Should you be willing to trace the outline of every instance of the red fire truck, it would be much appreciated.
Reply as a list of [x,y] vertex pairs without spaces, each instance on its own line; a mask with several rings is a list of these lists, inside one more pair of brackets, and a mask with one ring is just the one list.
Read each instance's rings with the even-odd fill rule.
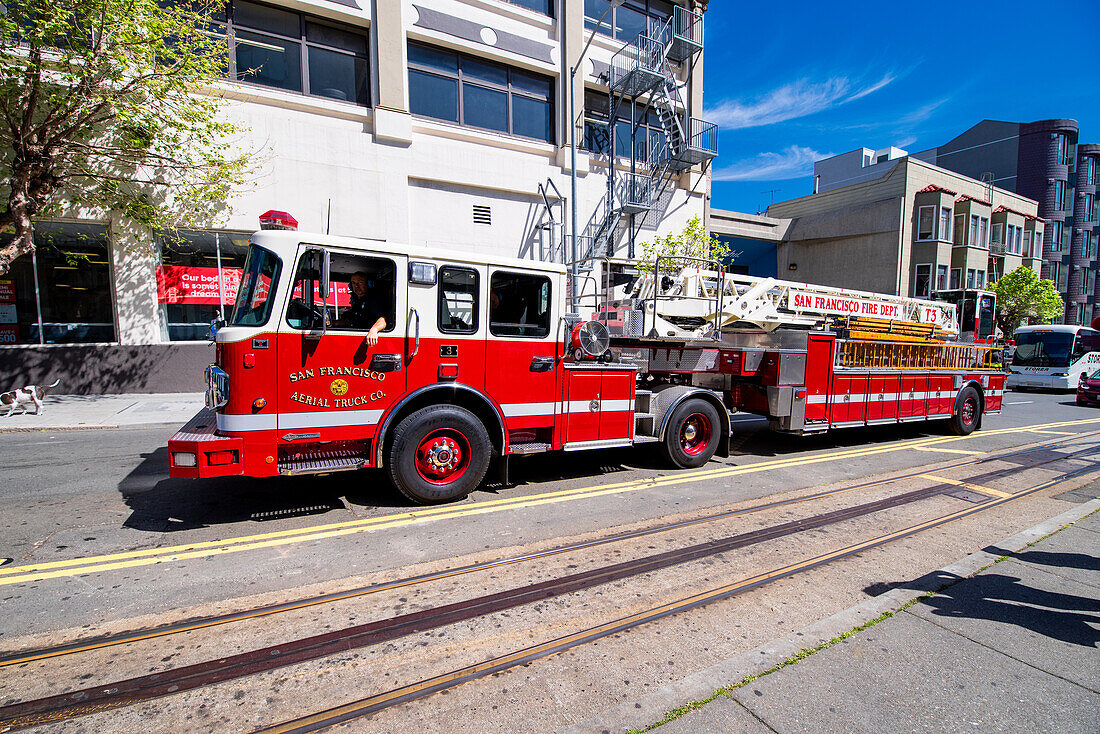
[[438,503],[464,497],[481,483],[494,460],[506,482],[509,457],[548,451],[571,451],[651,443],[676,467],[695,467],[728,452],[731,410],[765,415],[776,431],[804,434],[837,428],[942,419],[961,435],[980,427],[982,414],[999,412],[1005,380],[989,348],[952,341],[958,329],[954,305],[729,274],[716,263],[659,260],[647,271],[608,259],[592,262],[568,299],[566,270],[562,265],[287,231],[264,230],[253,235],[232,314],[216,335],[216,361],[207,370],[207,407],[169,440],[171,477],[271,476],[382,468],[401,492],[417,503]]

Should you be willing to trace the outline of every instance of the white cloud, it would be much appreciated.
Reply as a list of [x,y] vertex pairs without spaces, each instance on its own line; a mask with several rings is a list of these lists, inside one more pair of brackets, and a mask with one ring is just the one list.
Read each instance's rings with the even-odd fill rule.
[[834,155],[830,153],[820,153],[812,149],[795,145],[792,145],[780,152],[764,152],[753,158],[739,161],[715,170],[711,178],[716,181],[781,180],[794,178],[812,174],[814,162]]
[[727,100],[705,111],[706,120],[718,123],[719,127],[726,130],[752,127],[771,124],[806,116],[832,107],[856,100],[880,90],[896,79],[895,75],[888,73],[879,80],[867,85],[860,85],[846,77],[833,77],[823,82],[813,82],[803,79],[782,86],[750,102],[739,100]]

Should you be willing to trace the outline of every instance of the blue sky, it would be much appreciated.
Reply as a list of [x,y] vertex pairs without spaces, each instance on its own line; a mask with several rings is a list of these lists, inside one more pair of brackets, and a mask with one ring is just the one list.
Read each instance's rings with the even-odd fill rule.
[[893,145],[914,152],[941,145],[984,118],[1026,122],[1050,118],[1074,118],[1080,123],[1080,143],[1100,142],[1100,0],[1082,1],[918,4],[881,2],[739,2],[735,0],[711,0],[705,19],[704,118],[720,124],[719,155],[713,162],[712,207],[752,213],[765,210],[769,203],[811,194],[813,160],[863,147],[878,149]]

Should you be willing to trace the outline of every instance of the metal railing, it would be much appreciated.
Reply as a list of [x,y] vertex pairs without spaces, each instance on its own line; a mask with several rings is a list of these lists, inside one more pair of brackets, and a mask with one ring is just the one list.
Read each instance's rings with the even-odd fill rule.
[[668,57],[674,61],[681,62],[702,50],[703,44],[703,30],[702,15],[691,11],[684,7],[675,6],[670,25],[671,37],[669,41]]
[[836,367],[863,369],[914,370],[1000,370],[1002,366],[1002,351],[994,347],[963,344],[906,344],[893,341],[885,342],[838,340]]
[[[701,301],[714,304],[715,321],[713,325],[713,340],[721,341],[723,323],[719,317],[723,310],[723,301],[725,293],[725,265],[714,259],[676,255],[674,256],[656,256],[653,266],[653,282],[652,311],[653,325],[649,331],[645,331],[645,317],[643,313],[642,332],[652,337],[660,336],[657,331],[658,301],[661,297],[660,290],[662,273],[679,270],[691,264],[704,265],[705,269],[714,271],[717,275],[713,295],[707,294],[701,297],[684,295],[665,296],[670,299]],[[666,263],[667,270],[662,270],[662,260]]]
[[666,45],[660,38],[654,38],[642,33],[624,45],[612,58],[609,73],[609,84],[612,90],[618,94],[629,97],[634,97],[651,91],[663,81],[665,76],[664,72]]

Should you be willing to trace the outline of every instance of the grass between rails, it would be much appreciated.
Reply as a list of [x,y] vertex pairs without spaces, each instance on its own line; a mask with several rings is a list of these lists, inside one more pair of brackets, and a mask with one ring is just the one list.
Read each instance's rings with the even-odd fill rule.
[[831,647],[866,630],[924,600],[938,594],[960,582],[974,577],[995,565],[1016,555],[1080,521],[1097,514],[1100,510],[1095,510],[1080,518],[1066,524],[1027,544],[1018,550],[1001,556],[965,577],[959,577],[941,586],[935,590],[926,592],[904,603],[896,610],[886,612],[815,646],[803,649],[761,673],[748,675],[733,684],[717,689],[711,696],[682,705],[667,712],[664,718],[643,728],[629,730],[629,734],[643,734],[673,721],[722,697],[731,698],[733,692],[763,677],[795,664],[821,651]]

